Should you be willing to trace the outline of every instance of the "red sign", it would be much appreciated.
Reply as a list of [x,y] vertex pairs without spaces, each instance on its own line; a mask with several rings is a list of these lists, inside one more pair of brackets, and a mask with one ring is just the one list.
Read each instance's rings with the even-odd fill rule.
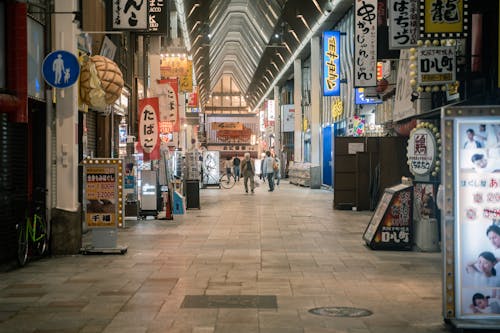
[[139,140],[139,146],[143,153],[143,161],[158,160],[160,157],[159,118],[159,102],[157,97],[153,98],[148,98],[139,100],[138,120],[139,122],[138,130]]
[[175,123],[174,131],[179,131],[179,96],[178,98],[179,90],[178,78],[168,78],[168,79],[157,80],[159,93],[158,92],[159,105],[159,109],[160,121],[167,121]]

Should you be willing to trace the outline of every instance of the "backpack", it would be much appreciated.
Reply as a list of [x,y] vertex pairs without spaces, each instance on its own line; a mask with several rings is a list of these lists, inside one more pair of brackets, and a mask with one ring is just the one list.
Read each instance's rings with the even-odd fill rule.
[[279,170],[279,166],[277,162],[275,161],[277,160],[273,160],[273,169],[275,172]]

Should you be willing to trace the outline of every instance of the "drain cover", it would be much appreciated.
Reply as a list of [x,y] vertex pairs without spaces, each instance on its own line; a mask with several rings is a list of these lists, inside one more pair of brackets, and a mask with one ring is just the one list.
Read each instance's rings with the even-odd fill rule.
[[309,312],[313,314],[325,316],[336,317],[360,317],[369,316],[373,313],[371,311],[364,309],[355,308],[347,307],[321,307],[319,308],[310,309]]

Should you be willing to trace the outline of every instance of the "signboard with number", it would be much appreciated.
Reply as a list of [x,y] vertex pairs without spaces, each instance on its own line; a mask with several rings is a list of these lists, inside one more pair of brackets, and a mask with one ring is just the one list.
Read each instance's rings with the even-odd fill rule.
[[417,54],[418,61],[417,65],[418,77],[418,83],[421,85],[436,85],[448,83],[454,83],[456,80],[456,68],[455,47],[440,46],[435,47],[421,47],[417,49],[418,55]]
[[411,250],[412,246],[412,194],[412,186],[401,184],[386,189],[364,233],[363,238],[368,246],[373,249],[402,250]]
[[83,163],[84,167],[84,202],[85,220],[89,228],[115,228],[122,225],[124,213],[123,208],[123,195],[122,191],[123,181],[123,160],[119,159],[85,159]]
[[354,41],[355,45],[354,64],[354,87],[367,87],[376,86],[377,40],[377,0],[356,0],[355,5],[354,20],[355,32]]

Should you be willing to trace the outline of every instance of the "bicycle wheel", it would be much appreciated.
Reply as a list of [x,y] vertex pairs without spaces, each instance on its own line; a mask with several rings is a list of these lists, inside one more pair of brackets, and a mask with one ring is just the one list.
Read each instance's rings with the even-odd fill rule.
[[35,215],[36,222],[35,233],[35,246],[36,254],[40,256],[44,255],[46,252],[48,248],[48,237],[46,225],[45,221],[40,217],[37,215]]
[[28,257],[28,252],[29,244],[27,234],[27,229],[25,225],[24,224],[20,224],[17,228],[18,234],[18,240],[17,259],[18,263],[21,267],[25,265],[27,261]]
[[220,181],[220,185],[225,188],[227,189],[232,188],[235,184],[235,179],[233,175],[231,174],[225,174],[221,176]]

